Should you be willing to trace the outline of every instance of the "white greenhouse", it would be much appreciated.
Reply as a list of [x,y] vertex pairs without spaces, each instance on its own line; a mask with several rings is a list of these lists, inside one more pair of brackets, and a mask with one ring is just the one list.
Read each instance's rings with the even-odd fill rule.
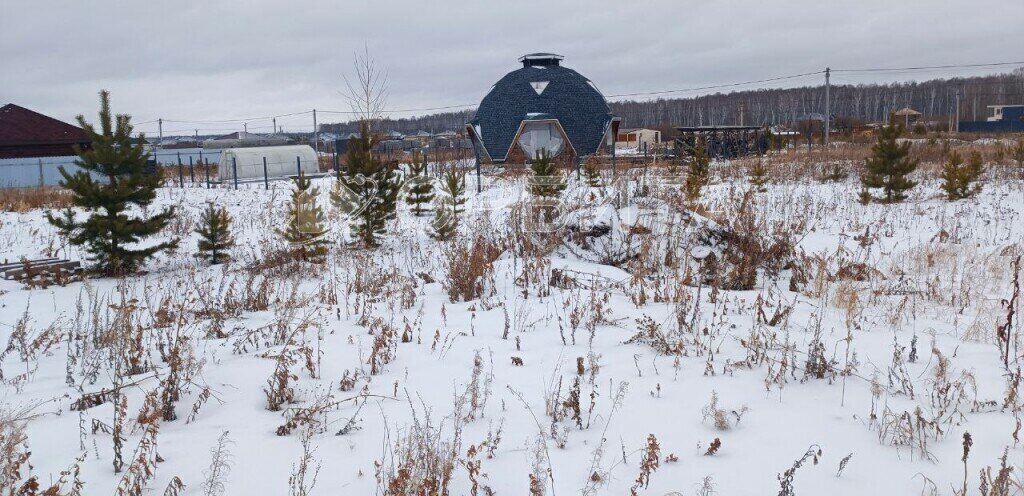
[[269,178],[280,178],[298,175],[300,168],[304,175],[311,175],[320,172],[316,153],[313,148],[307,145],[290,145],[284,146],[241,148],[226,149],[222,152],[219,163],[219,179],[224,182],[234,181],[237,170],[237,180],[242,181],[262,180],[265,176]]

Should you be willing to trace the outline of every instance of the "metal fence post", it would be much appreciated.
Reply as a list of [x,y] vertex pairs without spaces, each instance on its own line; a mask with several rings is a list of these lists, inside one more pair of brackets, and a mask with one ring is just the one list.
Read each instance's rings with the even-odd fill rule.
[[183,169],[180,154],[180,152],[177,153],[177,158],[179,177],[179,188],[183,188],[184,183],[183,174]]
[[478,194],[482,192],[481,176],[481,172],[480,157],[478,148],[474,144],[473,148],[475,161],[477,180],[477,190]]
[[301,166],[301,160],[299,156],[296,157],[297,171],[297,176],[301,176],[302,175]]
[[340,175],[339,162],[337,147],[335,147],[334,158],[334,171],[336,176]]
[[189,157],[189,162],[190,180],[194,187],[195,180],[194,167],[193,158],[190,154]]
[[39,171],[39,185],[41,188],[45,186],[44,171],[44,167],[42,159],[39,159],[38,163]]
[[[204,163],[205,175],[206,181],[206,185],[207,189],[211,189],[210,174],[210,168],[209,163]],[[202,158],[200,158],[200,162],[203,163]]]
[[234,180],[234,189],[238,190],[238,186],[237,163],[237,159],[236,157],[232,157],[233,178]]
[[265,189],[269,190],[268,172],[267,167],[267,160],[265,156],[263,158],[263,169],[264,175]]
[[616,150],[614,138],[611,145],[611,160],[612,176],[614,179],[617,175],[616,160]]

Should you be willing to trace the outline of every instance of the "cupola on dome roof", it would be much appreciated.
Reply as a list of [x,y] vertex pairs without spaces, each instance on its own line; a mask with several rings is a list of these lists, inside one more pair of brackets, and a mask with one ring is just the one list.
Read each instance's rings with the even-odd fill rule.
[[533,53],[522,56],[518,59],[525,67],[538,66],[556,66],[560,65],[560,61],[565,59],[563,56],[551,53]]
[[571,160],[596,153],[600,150],[613,125],[617,125],[619,119],[612,115],[604,97],[591,81],[574,70],[562,66],[563,56],[551,53],[531,53],[518,58],[524,66],[507,74],[498,81],[480,103],[475,118],[466,126],[482,160],[495,163],[513,162],[520,163],[530,160],[538,150],[544,149],[553,155],[562,155]]

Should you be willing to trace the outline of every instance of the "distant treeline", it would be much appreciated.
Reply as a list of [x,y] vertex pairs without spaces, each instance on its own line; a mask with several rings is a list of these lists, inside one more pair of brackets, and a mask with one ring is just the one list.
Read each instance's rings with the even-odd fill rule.
[[[831,110],[834,117],[845,121],[882,122],[894,111],[906,106],[923,113],[924,120],[946,120],[955,112],[955,94],[960,93],[960,120],[984,120],[989,114],[987,105],[1006,104],[1024,104],[1024,68],[1019,68],[1010,73],[984,76],[883,84],[833,84],[831,88]],[[778,89],[764,89],[713,94],[689,98],[675,98],[644,101],[610,101],[611,111],[622,118],[622,127],[649,127],[745,124],[749,125],[792,124],[815,114],[824,114],[825,86]],[[379,128],[410,134],[421,130],[431,132],[462,131],[466,122],[473,118],[474,109],[460,112],[450,112],[418,117],[385,120]],[[344,133],[358,131],[355,123],[324,124],[321,130]]]
[[[988,114],[987,105],[1024,103],[1024,70],[1018,69],[1012,73],[986,76],[884,84],[833,84],[831,88],[831,112],[834,117],[867,122],[883,122],[891,112],[907,106],[922,113],[925,120],[945,119],[954,114],[957,91],[960,95],[960,120],[984,120]],[[789,124],[805,119],[810,114],[825,114],[825,90],[822,86],[784,89],[767,89],[708,95],[693,98],[646,101],[621,101],[611,103],[612,111],[620,116],[625,127],[651,127],[666,123],[684,126],[746,124],[750,125]]]
[[[394,119],[388,118],[381,121],[377,128],[386,131],[397,131],[403,134],[411,134],[421,131],[425,131],[435,134],[450,131],[459,133],[464,131],[465,124],[474,117],[475,109],[456,112],[447,112],[418,117]],[[359,132],[358,122],[352,122],[324,124],[320,126],[321,131],[335,133],[344,135]]]

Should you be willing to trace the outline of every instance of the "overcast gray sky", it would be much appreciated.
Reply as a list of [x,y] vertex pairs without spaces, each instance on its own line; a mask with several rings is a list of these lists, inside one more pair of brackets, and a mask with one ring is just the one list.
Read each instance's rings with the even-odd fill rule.
[[[137,123],[163,118],[181,120],[218,120],[290,113],[308,110],[346,110],[343,75],[352,73],[352,56],[365,45],[390,76],[389,108],[416,108],[476,103],[499,77],[516,67],[519,55],[540,50],[564,54],[566,64],[590,78],[607,94],[673,89],[750,80],[838,67],[857,68],[979,63],[1024,60],[1024,0],[937,1],[933,0],[665,1],[442,0],[319,1],[249,0],[245,2],[203,1],[93,1],[1,0],[0,5],[0,103],[12,102],[70,122],[77,113],[95,116],[99,88],[111,89],[114,111],[131,113]],[[881,78],[925,78],[994,72],[989,69],[882,75],[848,75],[836,82],[867,82]],[[165,124],[165,132],[197,128],[203,133],[239,130],[242,124]],[[278,119],[286,129],[312,128],[307,115]],[[783,84],[816,83],[817,76]],[[343,116],[322,116],[321,122],[343,120]],[[155,123],[138,127],[154,135]],[[251,131],[270,123],[252,122]]]

